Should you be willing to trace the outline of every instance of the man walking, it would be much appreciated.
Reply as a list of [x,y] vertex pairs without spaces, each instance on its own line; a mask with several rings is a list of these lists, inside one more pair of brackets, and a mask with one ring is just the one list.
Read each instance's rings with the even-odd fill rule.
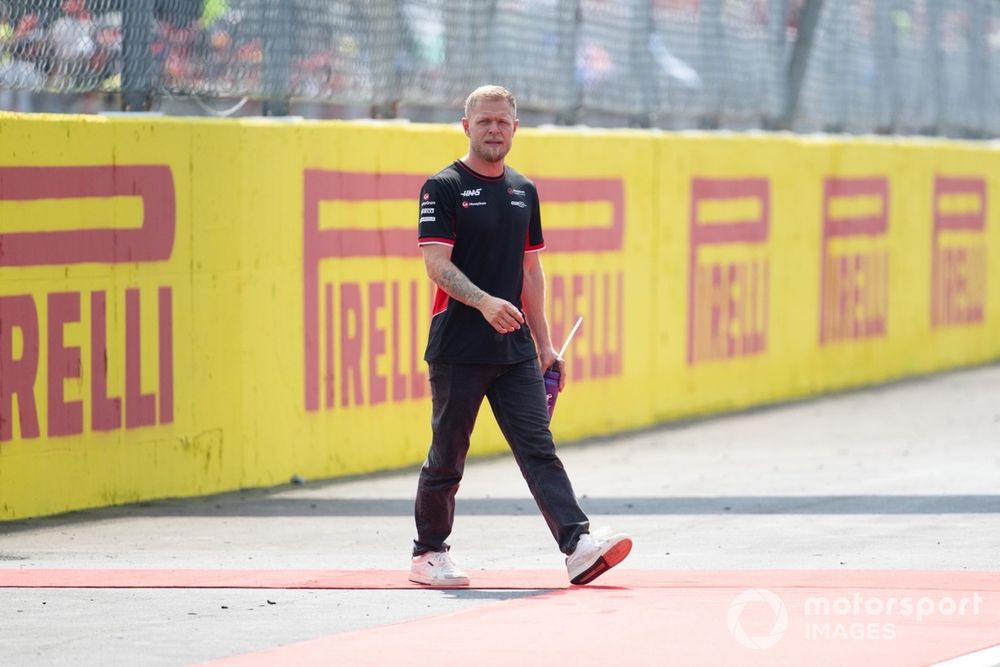
[[632,548],[631,538],[621,534],[592,535],[555,448],[549,426],[542,372],[552,366],[563,367],[551,342],[545,312],[545,279],[538,252],[544,248],[538,196],[534,184],[504,163],[518,125],[515,98],[500,86],[482,86],[467,97],[462,124],[468,140],[468,153],[426,181],[420,193],[419,241],[428,275],[437,286],[426,353],[432,394],[432,443],[420,473],[415,505],[417,536],[413,546],[410,581],[437,586],[465,586],[469,581],[450,555],[447,540],[453,525],[456,493],[462,477],[471,434],[482,402],[486,398],[547,525],[564,554],[571,583],[584,585],[623,560]]

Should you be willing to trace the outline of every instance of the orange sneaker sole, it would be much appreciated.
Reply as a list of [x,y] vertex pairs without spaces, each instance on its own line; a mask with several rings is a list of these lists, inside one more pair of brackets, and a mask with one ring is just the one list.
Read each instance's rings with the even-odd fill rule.
[[624,538],[614,545],[589,568],[570,581],[575,585],[585,585],[589,583],[624,560],[629,554],[632,548],[632,540],[629,538]]

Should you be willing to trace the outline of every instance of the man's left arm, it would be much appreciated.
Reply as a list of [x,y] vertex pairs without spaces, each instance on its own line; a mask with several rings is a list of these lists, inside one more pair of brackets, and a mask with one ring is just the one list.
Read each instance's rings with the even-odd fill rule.
[[[543,372],[554,364],[558,364],[557,368],[563,370],[562,360],[557,358],[557,352],[552,344],[547,319],[545,313],[545,276],[538,252],[526,252],[524,256],[523,269],[524,280],[521,297],[523,312],[535,342],[541,368]],[[565,385],[565,373],[560,373],[560,390]]]

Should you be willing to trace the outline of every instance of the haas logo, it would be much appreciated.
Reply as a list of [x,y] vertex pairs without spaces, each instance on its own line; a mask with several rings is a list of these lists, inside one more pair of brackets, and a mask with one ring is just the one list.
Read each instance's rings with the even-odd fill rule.
[[482,188],[477,188],[475,189],[471,189],[465,190],[461,192],[461,196],[464,197],[478,196],[481,194]]

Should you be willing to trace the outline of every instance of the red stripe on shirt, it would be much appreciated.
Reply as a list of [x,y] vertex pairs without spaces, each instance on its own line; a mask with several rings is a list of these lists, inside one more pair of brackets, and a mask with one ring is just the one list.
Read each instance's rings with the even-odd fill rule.
[[432,318],[437,315],[445,311],[447,308],[450,296],[438,286],[435,293],[434,302],[432,308]]
[[426,237],[418,239],[418,245],[435,244],[442,244],[452,246],[454,246],[455,242],[454,239],[452,239],[441,237]]

